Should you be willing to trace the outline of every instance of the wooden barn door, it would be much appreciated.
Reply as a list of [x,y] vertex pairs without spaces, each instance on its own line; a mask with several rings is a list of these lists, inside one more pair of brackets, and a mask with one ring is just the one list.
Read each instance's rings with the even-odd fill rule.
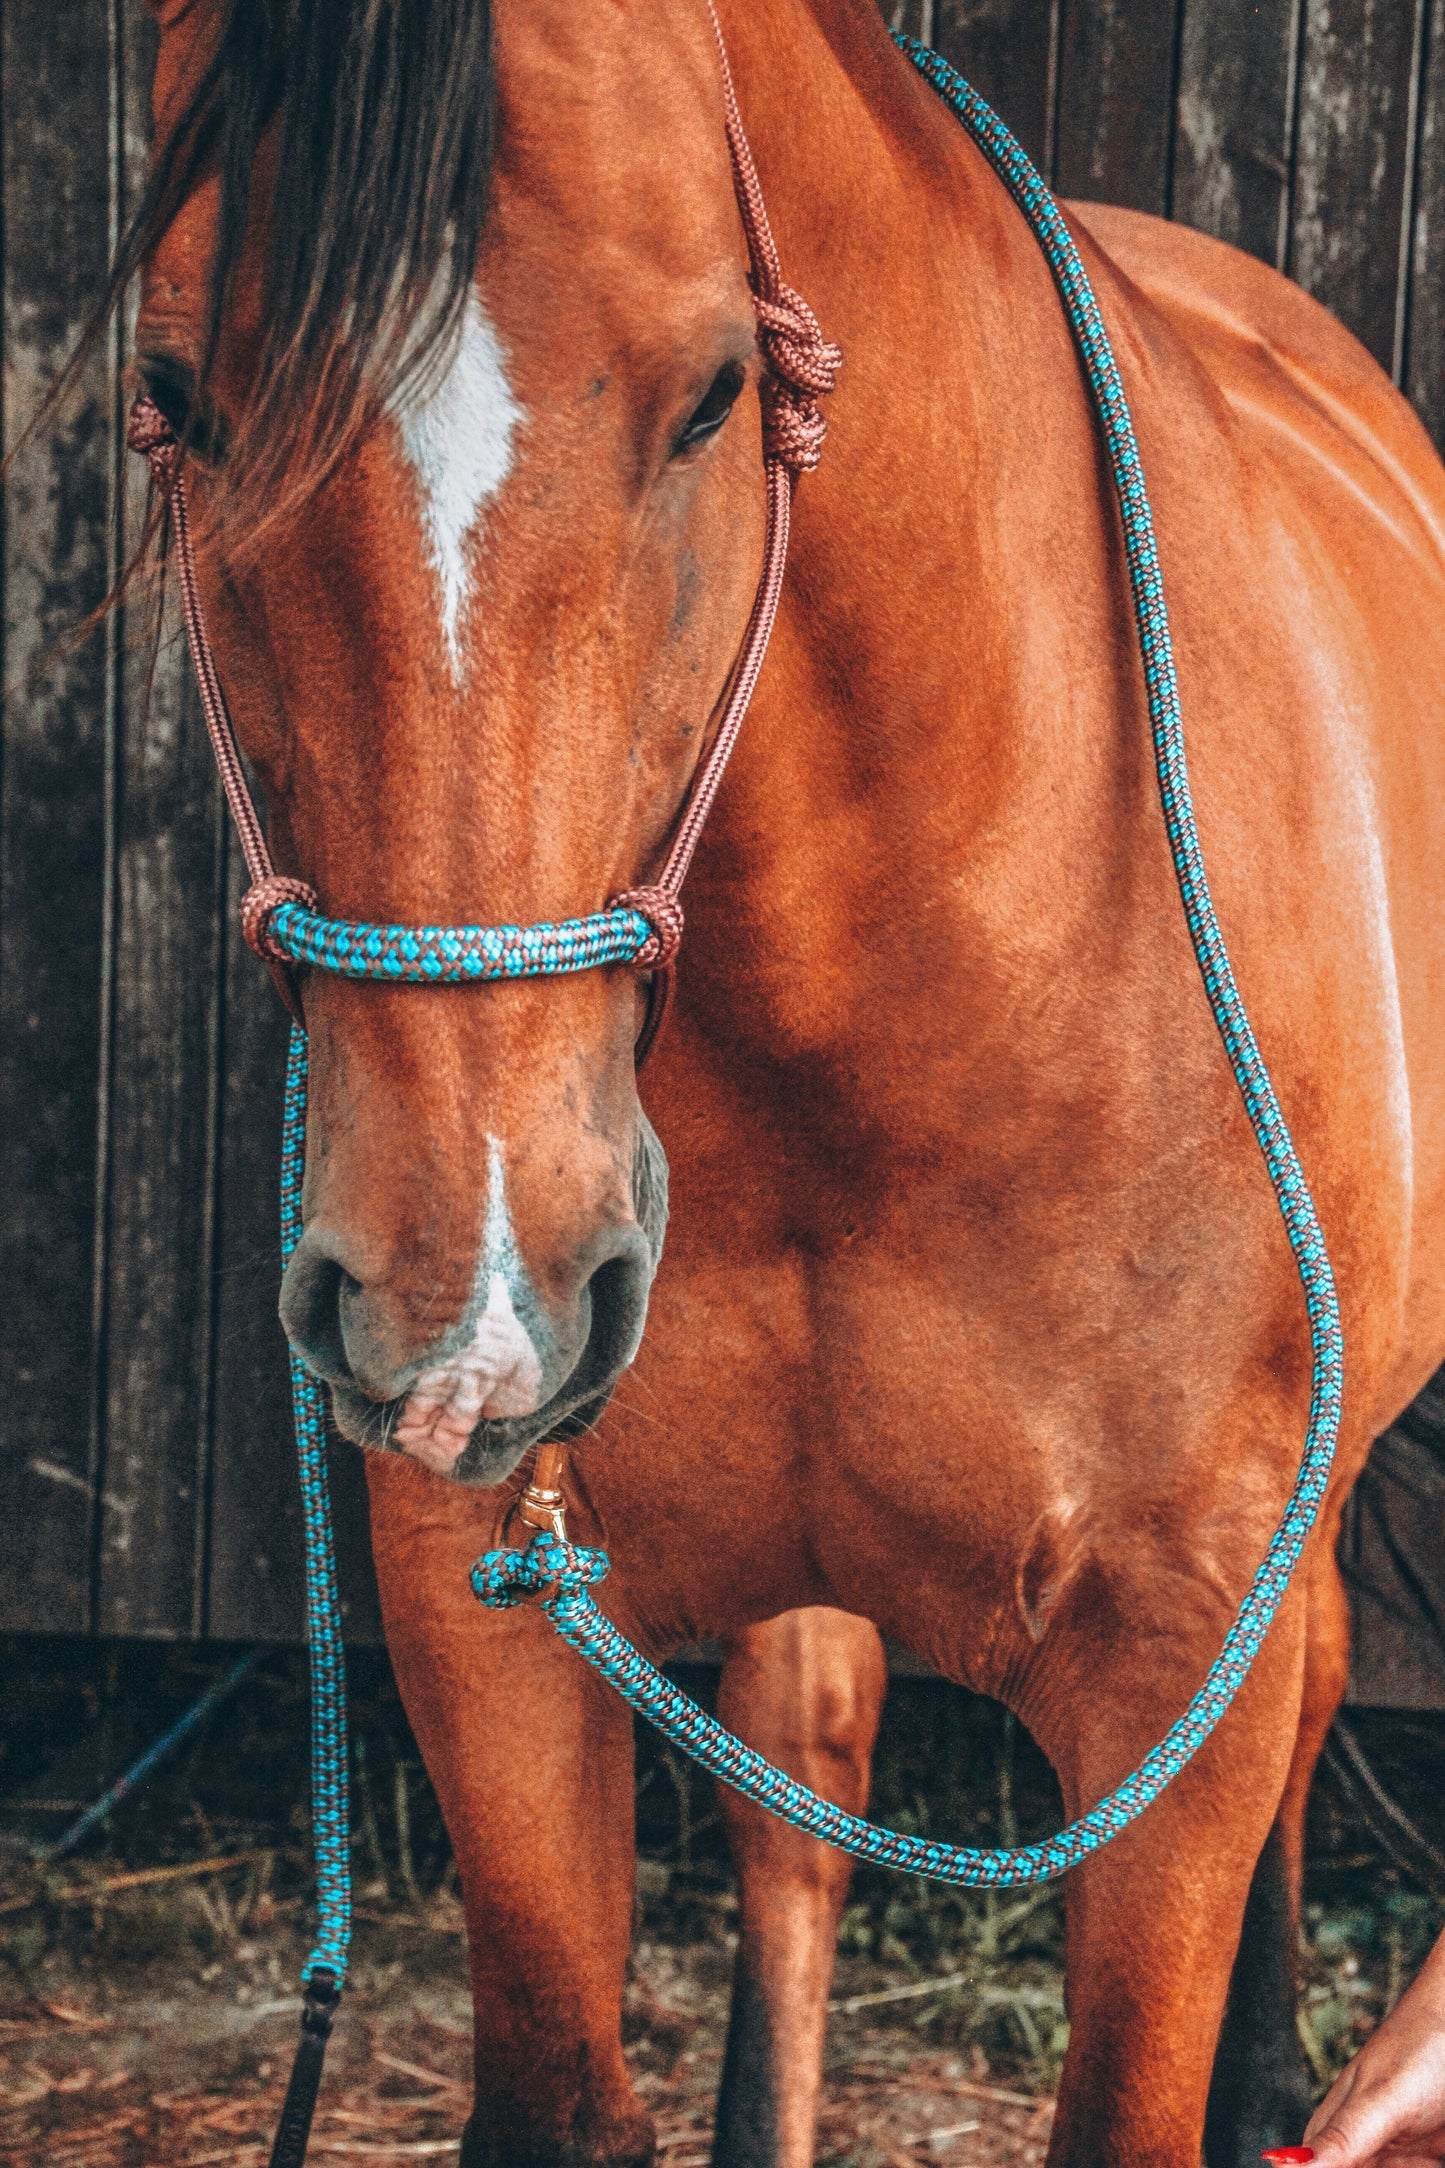
[[[82,646],[70,635],[107,594],[138,518],[140,478],[123,447],[122,334],[98,346],[64,415],[15,452],[0,521],[0,616],[7,701],[0,727],[0,1629],[289,1639],[300,1634],[300,1534],[276,1297],[275,1207],[285,1018],[234,930],[238,870],[175,636],[149,690],[122,612]],[[933,42],[996,104],[1059,191],[1185,219],[1289,271],[1358,333],[1445,442],[1445,0],[883,0],[886,19]],[[143,169],[151,33],[138,0],[6,0],[0,12],[0,321],[5,444],[11,449],[104,291],[107,254]],[[1429,1614],[1445,1586],[1440,1477],[1396,1434],[1373,1474],[1375,1505],[1350,1540],[1382,1597],[1361,1602],[1361,1683],[1374,1699],[1445,1697],[1445,1663]],[[374,1635],[358,1457],[347,1448],[335,1460],[350,1630]]]
[[[123,446],[122,335],[97,349],[74,400],[15,457],[2,523],[4,682],[14,689],[0,722],[0,1291],[0,1625],[17,1629],[179,1636],[299,1637],[301,1542],[277,1296],[276,1196],[285,1016],[236,934],[237,866],[190,680],[172,627],[153,686],[122,614],[73,650],[72,631],[106,597],[140,513],[144,474]],[[7,0],[0,17],[4,426],[11,447],[104,292],[108,251],[143,171],[152,34],[142,8],[125,0]],[[374,1633],[356,1455],[337,1455],[354,1626]]]

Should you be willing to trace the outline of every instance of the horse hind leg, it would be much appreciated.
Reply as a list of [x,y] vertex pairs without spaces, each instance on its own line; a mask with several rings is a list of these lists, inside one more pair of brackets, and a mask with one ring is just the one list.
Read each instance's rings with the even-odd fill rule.
[[1311,1577],[1302,1711],[1294,1754],[1282,1801],[1253,1876],[1214,2065],[1205,2123],[1205,2156],[1209,2168],[1252,2168],[1263,2148],[1297,2142],[1312,2110],[1314,2091],[1297,2032],[1297,1955],[1307,1801],[1316,1763],[1347,1686],[1349,1655],[1349,1606],[1330,1537],[1320,1545]]
[[[722,1806],[738,1874],[740,1915],[731,2012],[716,2121],[713,2168],[808,2168],[812,2161],[828,2003],[838,1923],[851,1873],[851,1861],[723,1788]],[[852,1812],[866,1808],[873,1746],[886,1686],[886,1666],[880,1638],[873,1625],[838,1610],[809,1607],[749,1629],[728,1644],[719,1694],[719,1713],[731,1729],[798,1779]]]

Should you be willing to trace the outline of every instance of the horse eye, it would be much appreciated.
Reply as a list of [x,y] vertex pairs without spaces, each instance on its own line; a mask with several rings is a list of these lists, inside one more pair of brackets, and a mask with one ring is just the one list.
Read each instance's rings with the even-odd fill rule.
[[137,369],[146,389],[178,438],[186,435],[189,449],[201,460],[215,463],[223,458],[226,450],[226,433],[223,425],[208,406],[195,407],[195,376],[188,366],[170,355],[138,355]]
[[146,355],[138,357],[138,369],[147,392],[178,437],[183,433],[190,415],[194,389],[192,372],[183,364],[167,355]]
[[704,397],[673,443],[672,456],[694,449],[717,435],[725,423],[742,388],[745,374],[737,362],[728,362],[720,369]]

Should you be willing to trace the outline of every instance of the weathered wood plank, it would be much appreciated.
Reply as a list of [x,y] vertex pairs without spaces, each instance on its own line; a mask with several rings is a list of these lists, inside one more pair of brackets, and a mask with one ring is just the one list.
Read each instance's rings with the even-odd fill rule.
[[[110,355],[100,348],[63,414],[19,454],[7,480],[3,545],[4,683],[36,677],[5,704],[0,792],[0,1286],[0,1374],[7,1384],[0,1475],[0,1624],[66,1630],[88,1627],[97,1439],[97,1217],[103,1199],[104,1127],[96,1118],[103,1091],[108,931],[111,687],[107,634],[65,653],[67,637],[106,594],[114,566],[112,484],[117,455]],[[78,331],[104,290],[110,229],[113,54],[108,0],[9,0],[0,18],[0,80],[3,84],[4,400],[6,444],[12,444],[72,350]]]
[[1347,324],[1387,370],[1396,364],[1403,223],[1408,216],[1407,178],[1411,137],[1411,88],[1420,35],[1419,11],[1428,0],[1306,0],[1291,242],[1286,269]]
[[1445,1708],[1445,1550],[1439,1538],[1445,1506],[1445,1375],[1437,1375],[1378,1442],[1350,1503],[1339,1555],[1351,1593],[1354,1634],[1351,1699],[1367,1706]]
[[1179,9],[1174,0],[1072,0],[1064,9],[1059,61],[1059,112],[1054,184],[1062,195],[1119,204],[1162,215],[1169,209]]
[[1183,15],[1171,214],[1282,269],[1288,245],[1291,168],[1295,115],[1296,69],[1301,0],[1196,0]]
[[[199,1627],[211,1302],[209,1169],[219,969],[220,801],[183,643],[172,583],[163,643],[152,667],[153,598],[129,610],[122,684],[108,1248],[108,1365],[97,1623],[102,1632],[188,1635]],[[127,191],[132,200],[142,182],[149,131],[149,88],[155,41],[141,8],[132,7],[126,27],[122,96]],[[124,461],[128,547],[141,538],[147,499],[145,464],[131,456]]]
[[931,41],[1005,120],[1035,164],[1045,171],[1052,156],[1052,107],[1057,37],[1061,0],[935,0]]
[[[226,1021],[220,1140],[219,1271],[216,1340],[215,1436],[210,1514],[210,1574],[206,1630],[216,1638],[298,1639],[303,1631],[303,1543],[285,1340],[277,1314],[279,1283],[278,1200],[282,1096],[289,1022],[264,971],[238,935],[234,909],[240,890],[232,853],[232,905],[227,926]],[[379,1641],[380,1619],[371,1564],[361,1454],[340,1440],[331,1458],[343,1617],[349,1639]]]
[[1445,451],[1445,0],[1432,0],[1425,29],[1425,62],[1418,100],[1418,151],[1408,269],[1407,311],[1402,328],[1402,383],[1440,448]]
[[879,0],[880,10],[890,30],[919,38],[925,45],[934,43],[934,21],[936,0]]
[[173,637],[148,701],[144,696],[145,655],[133,652],[128,673],[119,840],[109,1253],[108,1410],[97,1622],[102,1632],[187,1635],[200,1629],[212,1302],[211,1201],[214,1066],[217,1055],[221,853],[220,796],[193,686]]

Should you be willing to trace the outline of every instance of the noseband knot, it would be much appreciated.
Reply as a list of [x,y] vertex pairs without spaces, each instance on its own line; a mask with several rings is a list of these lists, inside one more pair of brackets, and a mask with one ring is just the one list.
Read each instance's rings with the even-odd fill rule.
[[841,347],[825,339],[817,319],[807,302],[793,289],[780,282],[776,300],[755,294],[755,308],[767,370],[762,389],[765,451],[796,473],[811,470],[819,464],[827,426],[816,401],[833,390],[843,358]]
[[644,886],[619,893],[610,900],[609,909],[633,911],[645,920],[652,929],[651,937],[632,960],[639,969],[665,971],[671,968],[680,948],[684,927],[684,914],[677,896],[665,888]]
[[257,955],[270,963],[286,965],[289,961],[270,931],[269,921],[274,911],[284,903],[297,903],[310,913],[318,912],[318,896],[309,885],[295,878],[272,874],[249,887],[242,899],[239,910],[240,923],[245,940]]
[[147,457],[157,480],[163,484],[168,481],[173,467],[177,442],[174,430],[149,394],[142,394],[132,403],[127,428],[127,441],[131,450]]

